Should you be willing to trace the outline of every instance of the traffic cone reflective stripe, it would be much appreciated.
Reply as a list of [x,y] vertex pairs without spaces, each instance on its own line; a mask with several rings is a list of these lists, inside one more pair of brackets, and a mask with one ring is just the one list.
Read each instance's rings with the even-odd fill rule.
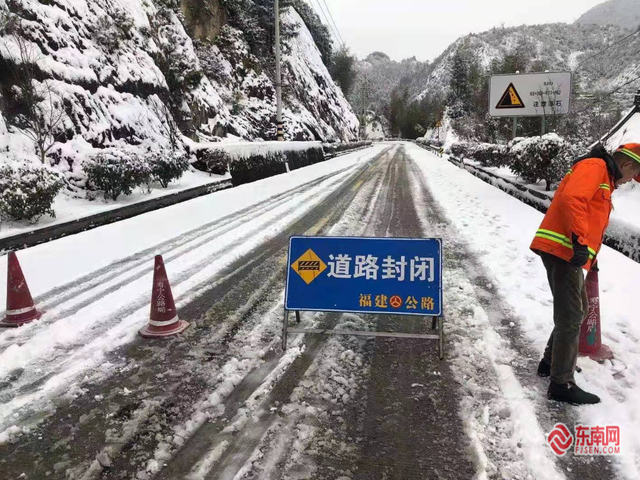
[[42,315],[36,308],[16,255],[13,251],[8,254],[6,316],[0,323],[0,327],[17,327],[33,321],[39,319]]
[[597,270],[592,270],[588,272],[586,280],[586,286],[588,301],[588,312],[586,317],[581,326],[579,349],[580,356],[587,356],[596,361],[603,361],[614,357],[612,350],[606,345],[602,344],[601,335],[600,301],[599,296],[599,278]]
[[151,320],[150,319],[149,324],[153,326],[162,327],[172,325],[177,322],[179,321],[179,319],[177,315],[172,319],[167,321],[157,321]]
[[148,325],[139,331],[140,335],[146,338],[163,337],[171,336],[182,332],[189,326],[188,322],[180,320],[177,313],[171,289],[162,257],[163,256],[159,255],[155,257],[155,262],[151,304],[150,319]]

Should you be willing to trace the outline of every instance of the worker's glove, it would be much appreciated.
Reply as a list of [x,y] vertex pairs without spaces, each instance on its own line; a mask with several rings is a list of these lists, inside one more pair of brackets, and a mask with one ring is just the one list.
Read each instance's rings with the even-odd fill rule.
[[571,265],[578,267],[582,267],[588,262],[589,258],[589,251],[588,246],[580,244],[578,241],[578,238],[574,233],[572,237],[573,243],[573,250],[574,254],[570,261]]

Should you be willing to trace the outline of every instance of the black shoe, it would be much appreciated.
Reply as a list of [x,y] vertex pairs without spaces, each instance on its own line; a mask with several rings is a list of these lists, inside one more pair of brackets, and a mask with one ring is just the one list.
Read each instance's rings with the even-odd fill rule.
[[595,404],[600,403],[600,398],[593,394],[586,392],[573,383],[559,384],[551,382],[548,391],[548,399],[575,405]]
[[542,359],[539,364],[537,372],[538,376],[543,377],[549,377],[551,372],[551,366],[543,359]]
[[[551,366],[543,359],[542,359],[539,364],[537,372],[538,376],[545,378],[550,376],[550,374]],[[578,373],[582,373],[582,369],[578,366],[576,366],[576,370],[574,370]]]

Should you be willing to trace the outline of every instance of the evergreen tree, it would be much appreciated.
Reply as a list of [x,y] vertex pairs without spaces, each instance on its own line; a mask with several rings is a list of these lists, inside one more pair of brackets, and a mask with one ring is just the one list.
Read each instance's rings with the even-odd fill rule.
[[458,100],[463,101],[468,97],[469,89],[469,70],[470,68],[468,56],[463,46],[460,45],[453,56],[451,66],[450,76],[451,74],[450,86],[454,101]]
[[331,75],[336,82],[341,88],[346,97],[351,94],[356,78],[355,61],[355,57],[350,54],[348,47],[344,46],[334,53],[330,68]]

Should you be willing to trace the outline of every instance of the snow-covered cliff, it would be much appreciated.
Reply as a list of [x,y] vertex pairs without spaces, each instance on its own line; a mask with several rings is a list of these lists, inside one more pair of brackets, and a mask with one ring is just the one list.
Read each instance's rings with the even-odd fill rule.
[[[180,0],[0,0],[0,107],[4,158],[28,155],[36,159],[36,150],[27,136],[19,132],[33,129],[33,111],[50,118],[63,112],[59,122],[50,122],[52,137],[55,143],[47,153],[48,160],[62,171],[78,173],[82,159],[101,148],[170,149],[173,142],[181,150],[183,135],[194,140],[215,141],[229,139],[266,140],[275,138],[275,89],[265,67],[250,51],[244,32],[225,23],[226,16],[218,0],[210,0],[221,8],[216,28],[197,27],[198,40],[190,37]],[[350,106],[330,76],[308,28],[295,10],[290,9],[283,14],[283,24],[296,32],[286,41],[284,63],[286,135],[290,140],[353,140],[357,137],[358,121]],[[32,73],[36,104],[33,109],[20,86],[20,78]],[[213,30],[215,37],[201,38]]]

